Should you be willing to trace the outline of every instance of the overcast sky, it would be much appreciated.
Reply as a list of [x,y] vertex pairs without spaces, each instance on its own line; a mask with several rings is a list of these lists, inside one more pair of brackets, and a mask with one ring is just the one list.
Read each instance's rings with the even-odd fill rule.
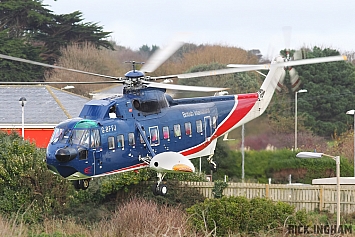
[[[355,51],[355,1],[351,0],[258,0],[144,0],[140,1],[126,0],[44,0],[43,4],[51,5],[47,7],[56,14],[70,13],[77,10],[81,11],[86,22],[94,22],[104,27],[104,31],[112,31],[112,38],[118,44],[135,50],[145,44],[163,46],[169,42],[177,33],[188,33],[187,42],[199,44],[219,44],[240,47],[246,50],[255,49],[260,49],[262,54],[275,56],[279,50],[288,47],[295,49],[304,46],[312,46],[329,47],[342,51]],[[286,26],[291,28],[290,40],[285,40],[283,30]]]

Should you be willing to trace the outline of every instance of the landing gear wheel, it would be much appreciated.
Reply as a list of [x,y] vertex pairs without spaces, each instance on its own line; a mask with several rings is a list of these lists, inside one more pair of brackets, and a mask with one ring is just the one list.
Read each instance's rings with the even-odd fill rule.
[[167,194],[168,190],[167,185],[163,184],[154,184],[152,187],[152,191],[155,196],[159,195],[164,196]]
[[161,196],[165,196],[167,193],[168,189],[166,185],[165,184],[161,184],[158,186],[159,192],[159,193]]
[[79,183],[80,180],[74,180],[73,183],[73,185],[76,190],[80,190],[81,189],[80,185],[80,181]]
[[85,180],[80,180],[80,187],[82,190],[86,190],[89,186],[89,179],[83,179]]

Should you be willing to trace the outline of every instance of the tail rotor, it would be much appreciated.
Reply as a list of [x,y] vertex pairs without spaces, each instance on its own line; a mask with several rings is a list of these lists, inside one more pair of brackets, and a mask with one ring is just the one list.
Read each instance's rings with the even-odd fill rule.
[[[284,26],[283,29],[285,44],[286,47],[284,61],[286,62],[295,60],[306,59],[306,53],[304,49],[298,50],[294,52],[293,51],[293,55],[291,55],[290,48],[291,34],[292,28],[289,26]],[[278,91],[281,92],[282,88],[285,83],[285,78],[287,73],[289,74],[290,78],[291,89],[292,91],[296,91],[299,87],[301,83],[298,73],[295,68],[291,66],[287,66],[283,68],[286,70],[282,74],[279,82],[277,88]]]

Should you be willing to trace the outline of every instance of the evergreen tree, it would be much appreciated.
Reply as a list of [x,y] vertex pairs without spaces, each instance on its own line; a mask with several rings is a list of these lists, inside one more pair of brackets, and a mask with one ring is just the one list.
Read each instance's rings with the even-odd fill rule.
[[[9,60],[0,60],[0,81],[10,81],[8,82],[19,81],[25,82],[32,81],[42,81],[45,68],[43,67],[26,63],[22,63]],[[40,55],[41,51],[40,47],[31,45],[23,39],[19,38],[8,38],[8,31],[0,31],[0,53],[13,56],[36,61],[42,62],[42,60],[39,55]]]
[[[295,67],[299,75],[301,82],[299,89],[307,89],[307,93],[303,93],[298,99],[298,118],[299,130],[308,129],[317,135],[329,138],[336,135],[340,135],[348,129],[348,123],[351,118],[345,114],[347,110],[352,109],[351,105],[355,98],[355,74],[354,67],[351,63],[344,61],[339,62],[334,62],[304,65]],[[291,88],[288,74],[286,74],[283,90],[275,96],[266,112],[275,131],[289,133],[294,131],[295,101],[295,93]],[[306,58],[314,58],[339,55],[338,51],[327,48],[323,49],[315,47],[311,50],[306,50]],[[291,57],[293,52],[291,50]],[[281,54],[285,52],[281,51]]]
[[[2,0],[0,6],[0,43],[0,53],[8,55],[51,64],[55,63],[60,55],[60,48],[65,47],[71,44],[82,44],[91,43],[98,48],[103,47],[108,48],[113,50],[113,45],[106,39],[111,32],[107,32],[103,31],[103,27],[91,22],[84,23],[81,12],[77,11],[67,14],[55,15],[42,4],[42,1],[38,0],[23,1],[17,0]],[[24,63],[14,62],[8,62],[8,60],[0,60],[0,81],[42,81],[44,69],[39,69],[39,67],[34,65],[24,65]]]
[[[333,62],[329,63],[314,64],[297,67],[302,83],[302,88],[306,89],[309,91],[302,96],[302,100],[298,101],[298,108],[300,112],[306,113],[305,125],[315,133],[321,136],[330,137],[334,135],[339,135],[347,130],[347,119],[346,111],[353,108],[351,106],[355,98],[355,75],[354,66],[348,62]],[[321,57],[339,55],[339,52],[328,48],[322,49],[314,46],[313,51],[307,52],[307,58]]]

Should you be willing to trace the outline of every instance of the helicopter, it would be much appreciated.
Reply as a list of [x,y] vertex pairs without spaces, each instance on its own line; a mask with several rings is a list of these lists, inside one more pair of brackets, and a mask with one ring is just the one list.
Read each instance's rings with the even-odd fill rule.
[[[1,54],[0,58],[92,75],[112,79],[111,83],[119,83],[123,85],[123,94],[111,96],[100,99],[94,99],[86,103],[78,117],[66,120],[58,124],[55,128],[46,150],[46,160],[47,166],[52,172],[72,181],[75,188],[79,190],[86,190],[89,186],[90,181],[94,178],[126,172],[148,167],[157,172],[157,181],[152,188],[154,195],[166,195],[168,187],[162,182],[166,173],[171,172],[189,173],[195,171],[195,167],[190,160],[194,158],[206,157],[212,169],[216,169],[216,163],[212,160],[218,137],[227,136],[230,131],[262,115],[268,106],[280,80],[283,76],[287,67],[309,64],[346,60],[345,56],[335,56],[292,61],[281,56],[275,57],[270,64],[242,65],[229,64],[226,69],[153,77],[144,74],[152,72],[176,51],[183,43],[179,42],[173,44],[166,50],[158,50],[151,59],[138,70],[139,62],[129,61],[133,68],[122,77],[109,76],[46,64]],[[216,88],[178,85],[169,83],[158,83],[157,80],[165,80],[170,82],[175,79],[199,77],[260,70],[269,70],[259,90],[253,93],[230,95],[224,92],[229,88]],[[217,92],[214,96],[174,99],[166,91],[166,89]],[[0,84],[58,84],[58,82],[0,82]],[[75,82],[60,82],[64,84],[75,84]],[[89,84],[102,82],[86,82]]]

